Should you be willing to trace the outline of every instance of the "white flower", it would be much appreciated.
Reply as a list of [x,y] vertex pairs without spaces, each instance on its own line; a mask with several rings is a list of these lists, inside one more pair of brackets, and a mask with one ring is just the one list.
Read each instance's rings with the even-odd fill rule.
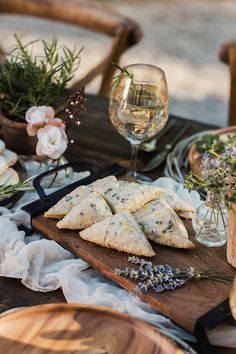
[[68,143],[66,134],[64,129],[60,127],[49,125],[48,125],[43,128],[39,129],[37,134],[38,140],[38,142],[36,148],[36,152],[38,156],[45,156],[45,155],[53,159],[57,159],[63,154],[67,147],[67,143]]
[[49,106],[34,106],[30,108],[29,108],[26,113],[25,118],[28,124],[27,128],[28,134],[32,136],[37,134],[37,129],[41,127],[46,123],[48,119],[52,119],[54,117],[55,113],[53,108]]

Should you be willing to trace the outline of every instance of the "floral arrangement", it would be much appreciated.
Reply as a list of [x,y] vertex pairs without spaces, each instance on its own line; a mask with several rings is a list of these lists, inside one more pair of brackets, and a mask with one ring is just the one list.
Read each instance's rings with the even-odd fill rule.
[[151,261],[147,261],[134,256],[132,257],[128,257],[128,262],[135,264],[139,268],[127,267],[124,269],[115,268],[115,273],[119,275],[130,279],[134,279],[138,281],[136,292],[139,293],[146,293],[150,290],[159,293],[166,291],[174,290],[181,287],[190,280],[195,280],[206,279],[220,281],[225,283],[231,285],[233,280],[233,276],[212,275],[207,272],[197,272],[191,267],[184,269],[174,268],[167,264],[161,265],[163,264],[154,265]]
[[223,201],[230,207],[231,202],[236,202],[236,136],[228,136],[224,143],[224,149],[222,153],[217,152],[216,146],[217,142],[213,143],[209,149],[209,150],[204,152],[202,156],[201,171],[201,175],[195,174],[191,172],[186,176],[185,181],[186,187],[190,190],[194,190],[192,189],[203,191],[201,190],[209,191],[210,193],[218,198],[219,204]]
[[[86,109],[85,104],[86,100],[84,88],[69,97],[66,108],[64,110],[66,114],[67,118],[63,120],[55,116],[55,112],[53,108],[49,106],[34,106],[29,108],[26,113],[25,118],[27,122],[27,129],[28,135],[33,136],[37,135],[38,140],[36,148],[36,154],[39,156],[47,156],[52,159],[56,160],[64,153],[67,148],[69,139],[67,135],[69,127],[73,124],[80,125],[79,112]],[[72,143],[75,141],[71,140],[69,141]]]

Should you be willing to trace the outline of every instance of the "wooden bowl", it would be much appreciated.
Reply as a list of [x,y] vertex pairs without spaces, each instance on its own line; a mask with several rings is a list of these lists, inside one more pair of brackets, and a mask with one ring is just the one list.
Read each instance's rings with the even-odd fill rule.
[[131,317],[108,308],[83,305],[65,304],[46,304],[17,310],[0,316],[0,343],[1,353],[7,354],[26,353],[40,354],[53,353],[67,354],[71,353],[96,354],[158,354],[183,354],[183,351],[177,348],[175,344],[158,332],[159,331],[143,322],[136,320]]
[[[202,154],[198,151],[197,144],[193,144],[190,149],[188,155],[188,159],[190,167],[192,171],[198,174],[201,174],[201,168]],[[224,128],[212,131],[211,134],[214,135],[215,135],[236,134],[236,126],[232,126],[230,127]]]
[[1,134],[3,135],[3,139],[5,143],[7,148],[19,154],[26,155],[30,155],[35,153],[37,141],[37,136],[29,136],[26,129],[28,123],[24,122],[17,122],[13,119],[6,117],[0,110],[0,114]]

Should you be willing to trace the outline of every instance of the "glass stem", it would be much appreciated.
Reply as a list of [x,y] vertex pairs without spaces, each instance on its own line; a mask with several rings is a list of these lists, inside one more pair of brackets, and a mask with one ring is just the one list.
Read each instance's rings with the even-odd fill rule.
[[134,177],[135,179],[137,175],[136,167],[137,163],[137,158],[139,146],[139,144],[132,144],[131,142],[131,150],[132,148],[131,155],[131,167],[130,176]]

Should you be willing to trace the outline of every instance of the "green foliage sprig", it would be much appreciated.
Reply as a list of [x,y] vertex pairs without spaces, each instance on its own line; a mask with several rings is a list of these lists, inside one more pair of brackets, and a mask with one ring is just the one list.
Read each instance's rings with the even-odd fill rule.
[[[50,44],[43,40],[38,40],[24,44],[19,37],[15,34],[16,44],[8,54],[4,63],[0,65],[0,107],[5,114],[9,116],[13,116],[15,120],[24,120],[25,113],[29,107],[44,105],[49,106],[54,104],[62,95],[68,83],[73,77],[75,70],[79,67],[81,50],[74,49],[72,50],[65,46],[59,47],[56,38]],[[36,42],[42,43],[44,55],[39,57],[32,56],[32,45]]]
[[119,87],[120,82],[123,77],[126,77],[132,80],[130,81],[133,82],[133,74],[129,73],[130,72],[126,69],[121,67],[116,63],[113,63],[113,64],[119,71],[119,73],[115,76],[114,76],[112,80],[113,80],[113,86],[117,87],[118,85]]
[[219,135],[206,134],[200,140],[196,142],[198,150],[200,153],[204,153],[205,151],[209,151],[212,147],[214,145],[215,152],[220,153],[224,152],[225,146],[225,141],[221,140]]
[[5,185],[0,186],[0,193],[1,199],[11,196],[14,193],[21,191],[34,191],[31,181],[36,177],[34,176],[28,178],[23,181],[19,181],[17,184],[13,185],[9,185],[10,179],[4,184]]

